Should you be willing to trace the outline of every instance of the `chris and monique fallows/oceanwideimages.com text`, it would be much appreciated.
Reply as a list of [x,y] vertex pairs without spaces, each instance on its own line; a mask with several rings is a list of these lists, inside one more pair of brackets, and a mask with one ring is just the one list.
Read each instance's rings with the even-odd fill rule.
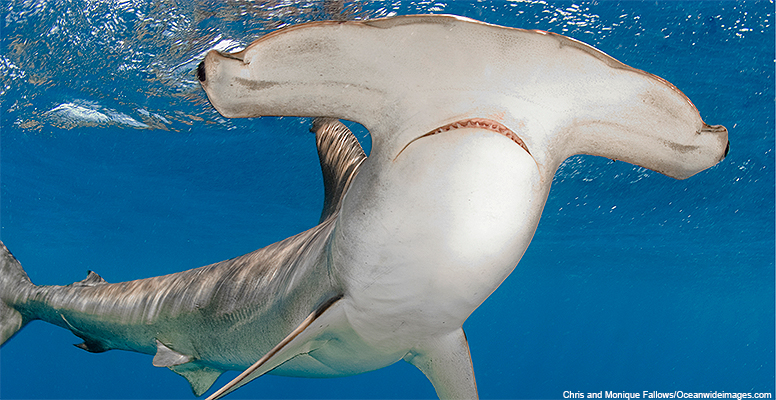
[[647,391],[638,392],[608,391],[592,392],[588,393],[576,391],[563,391],[563,399],[589,399],[596,398],[619,399],[740,399],[769,399],[773,398],[773,393],[737,393],[713,391],[705,392],[689,392],[677,391],[669,392]]

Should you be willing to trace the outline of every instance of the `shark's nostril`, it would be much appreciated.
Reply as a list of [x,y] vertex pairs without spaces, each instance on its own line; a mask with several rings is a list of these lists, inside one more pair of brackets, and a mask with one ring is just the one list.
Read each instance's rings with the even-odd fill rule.
[[206,74],[205,69],[204,60],[198,65],[197,70],[197,76],[200,82],[202,82],[206,81]]

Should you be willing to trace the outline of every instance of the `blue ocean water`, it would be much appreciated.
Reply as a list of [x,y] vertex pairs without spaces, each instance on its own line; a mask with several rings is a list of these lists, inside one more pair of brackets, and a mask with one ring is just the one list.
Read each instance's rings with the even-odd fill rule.
[[[592,157],[573,156],[559,170],[534,241],[514,273],[465,323],[480,394],[482,398],[561,399],[564,392],[774,392],[774,5],[772,1],[733,2],[483,1],[348,2],[230,1],[2,1],[0,70],[0,236],[36,284],[67,284],[84,278],[93,269],[111,283],[171,273],[237,256],[312,227],[320,214],[323,189],[309,118],[223,119],[209,106],[193,72],[208,49],[234,50],[281,26],[329,18],[360,19],[419,13],[451,13],[502,25],[558,32],[586,42],[630,65],[662,76],[686,92],[707,123],[728,126],[732,152],[721,164],[681,182],[625,163]],[[0,398],[193,398],[186,380],[165,369],[151,366],[151,356],[119,351],[91,354],[71,346],[81,340],[59,328],[35,321],[0,349]],[[348,378],[308,379],[265,376],[234,392],[230,398],[433,398],[433,388],[417,369],[402,362],[381,370]],[[368,149],[368,133],[357,124],[350,124]],[[226,373],[215,385],[224,384],[237,373]]]

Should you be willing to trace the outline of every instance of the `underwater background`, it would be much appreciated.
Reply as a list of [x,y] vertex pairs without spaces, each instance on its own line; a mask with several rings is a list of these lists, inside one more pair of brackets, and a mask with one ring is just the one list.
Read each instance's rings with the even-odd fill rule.
[[[592,45],[623,62],[668,79],[692,99],[707,123],[727,126],[732,150],[723,163],[681,182],[629,164],[588,156],[571,157],[558,171],[535,238],[516,270],[465,323],[481,398],[553,399],[570,392],[682,392],[774,393],[774,5],[772,1],[731,2],[487,1],[296,2],[286,1],[2,1],[0,67],[0,236],[36,284],[70,284],[94,270],[111,283],[177,272],[238,256],[315,226],[324,200],[320,170],[309,118],[267,118],[227,120],[212,109],[196,80],[195,68],[209,49],[238,50],[276,28],[321,19],[365,19],[416,13],[456,14],[500,25],[561,33]],[[151,366],[151,356],[121,351],[92,354],[71,346],[81,341],[64,329],[34,321],[0,349],[0,399],[194,399],[186,380],[172,372]],[[227,398],[434,398],[433,388],[420,371],[401,361],[386,369],[347,378],[311,379],[264,376],[233,393]],[[349,124],[369,151],[369,134],[357,124]],[[221,377],[210,392],[238,374],[232,370]]]

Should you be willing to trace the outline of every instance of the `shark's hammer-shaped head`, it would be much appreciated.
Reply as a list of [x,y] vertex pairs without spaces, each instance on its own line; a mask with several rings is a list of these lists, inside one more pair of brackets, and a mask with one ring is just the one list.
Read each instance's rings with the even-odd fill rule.
[[241,52],[226,55],[212,50],[198,68],[198,76],[212,104],[226,117],[283,116],[329,116],[357,121],[369,129],[373,140],[373,155],[394,159],[408,144],[419,137],[460,122],[492,122],[516,135],[535,159],[545,177],[550,178],[559,164],[570,155],[585,153],[627,161],[682,180],[717,163],[728,153],[727,129],[705,124],[689,99],[673,85],[659,77],[628,66],[584,43],[557,34],[500,27],[454,16],[405,16],[363,22],[314,22],[281,29],[258,40]]

